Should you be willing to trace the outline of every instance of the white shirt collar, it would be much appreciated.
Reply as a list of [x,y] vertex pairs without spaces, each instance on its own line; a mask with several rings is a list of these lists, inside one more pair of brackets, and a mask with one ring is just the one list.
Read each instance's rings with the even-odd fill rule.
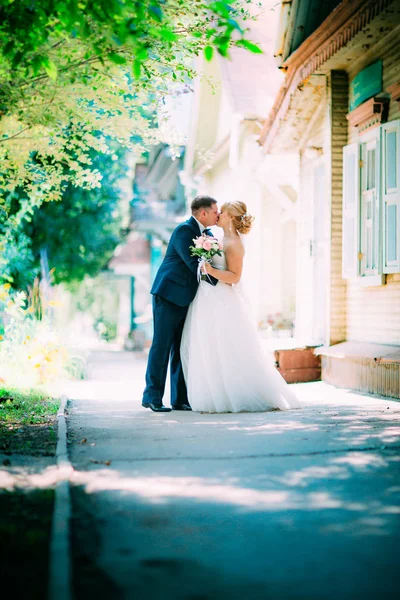
[[200,229],[200,233],[202,234],[206,228],[202,223],[200,223],[193,215],[193,217],[198,224]]

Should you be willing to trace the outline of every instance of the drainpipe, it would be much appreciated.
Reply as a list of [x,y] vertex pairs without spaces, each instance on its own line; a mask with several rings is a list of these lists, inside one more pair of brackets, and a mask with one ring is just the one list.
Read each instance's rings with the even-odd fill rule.
[[281,12],[279,22],[278,30],[275,47],[274,57],[276,61],[279,68],[287,57],[285,52],[287,44],[287,38],[289,34],[290,24],[290,19],[292,12],[292,5],[296,3],[296,0],[282,0],[281,7]]

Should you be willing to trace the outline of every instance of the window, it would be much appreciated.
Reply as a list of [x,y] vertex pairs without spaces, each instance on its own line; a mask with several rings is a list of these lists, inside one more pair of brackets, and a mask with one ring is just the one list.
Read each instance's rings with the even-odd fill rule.
[[342,273],[344,278],[363,278],[367,284],[372,281],[377,284],[382,273],[400,272],[400,121],[392,121],[361,136],[360,141],[345,147],[343,157],[343,266]]
[[360,238],[359,271],[361,276],[375,275],[380,272],[380,254],[379,250],[380,240],[379,232],[380,228],[379,201],[378,185],[379,177],[379,147],[380,133],[379,129],[374,129],[368,136],[364,137],[363,141],[360,145],[360,161],[359,165],[360,173]]
[[382,126],[382,170],[383,174],[382,189],[383,223],[383,273],[389,273],[400,272],[400,157],[400,121],[393,121]]

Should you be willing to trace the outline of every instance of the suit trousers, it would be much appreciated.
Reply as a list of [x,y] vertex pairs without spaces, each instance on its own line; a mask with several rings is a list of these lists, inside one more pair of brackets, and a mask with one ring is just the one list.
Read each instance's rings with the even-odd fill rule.
[[149,353],[146,374],[146,385],[143,396],[142,403],[151,403],[160,406],[164,395],[168,364],[170,364],[171,403],[173,407],[188,403],[187,392],[180,356],[180,348],[182,333],[186,316],[188,311],[188,306],[181,307],[168,301],[157,295],[153,295],[153,321],[154,327],[152,344]]

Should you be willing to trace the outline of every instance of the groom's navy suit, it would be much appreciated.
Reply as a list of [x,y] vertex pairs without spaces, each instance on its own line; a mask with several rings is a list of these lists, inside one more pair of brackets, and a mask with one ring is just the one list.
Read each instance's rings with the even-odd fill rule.
[[[198,286],[197,276],[198,258],[190,256],[189,248],[193,243],[193,239],[201,234],[197,221],[192,217],[187,221],[181,223],[173,232],[163,261],[156,275],[151,291],[153,298],[153,318],[154,328],[152,345],[150,349],[146,374],[146,383],[142,403],[161,406],[164,393],[168,364],[170,360],[171,402],[172,407],[188,404],[187,391],[184,379],[180,355],[180,347],[183,328],[189,305],[193,300],[196,294]],[[217,280],[213,279],[212,283],[216,284]]]

